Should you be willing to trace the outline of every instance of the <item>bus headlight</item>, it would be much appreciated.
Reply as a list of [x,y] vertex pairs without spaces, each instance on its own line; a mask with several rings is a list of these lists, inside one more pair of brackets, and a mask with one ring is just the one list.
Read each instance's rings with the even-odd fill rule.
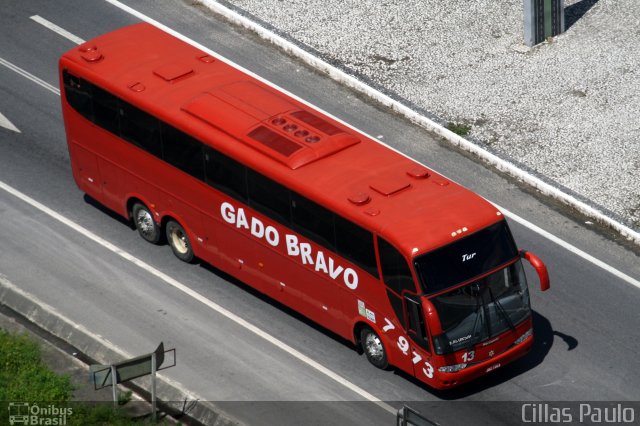
[[521,336],[514,342],[514,345],[517,345],[523,342],[529,337],[531,336],[533,331],[532,328],[530,328]]
[[440,367],[437,369],[441,372],[446,373],[452,373],[457,372],[465,368],[466,368],[467,364],[466,363],[462,363],[460,364],[452,365]]

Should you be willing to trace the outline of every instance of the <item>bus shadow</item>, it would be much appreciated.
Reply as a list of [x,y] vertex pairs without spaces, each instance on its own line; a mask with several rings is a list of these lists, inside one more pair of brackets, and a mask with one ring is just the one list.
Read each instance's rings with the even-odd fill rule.
[[524,357],[508,365],[478,379],[450,390],[435,390],[425,385],[414,378],[402,373],[397,373],[405,376],[409,380],[431,393],[435,396],[443,400],[456,400],[465,398],[481,392],[511,380],[516,377],[533,369],[542,363],[553,345],[556,336],[563,340],[566,345],[569,352],[578,346],[578,340],[571,336],[558,331],[554,331],[549,320],[535,311],[533,311],[534,344],[530,352]]
[[111,218],[125,225],[131,229],[135,231],[135,227],[132,221],[128,220],[112,210],[102,204],[90,196],[86,194],[83,195],[83,200],[89,205],[110,217]]

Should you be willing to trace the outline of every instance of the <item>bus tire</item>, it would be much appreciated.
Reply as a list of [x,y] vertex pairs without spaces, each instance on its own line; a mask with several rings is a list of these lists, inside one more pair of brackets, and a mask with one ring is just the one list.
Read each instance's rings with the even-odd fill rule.
[[144,204],[137,202],[133,205],[131,212],[132,219],[139,234],[144,240],[154,244],[158,244],[161,237],[161,230],[157,223],[154,221],[152,213],[149,210]]
[[173,252],[176,257],[185,262],[190,263],[193,261],[194,257],[193,249],[189,238],[184,228],[177,222],[173,220],[169,220],[166,225],[166,235],[167,241]]
[[367,326],[362,328],[360,335],[360,341],[362,349],[370,363],[376,367],[384,370],[388,368],[388,360],[385,348],[378,334],[374,330]]

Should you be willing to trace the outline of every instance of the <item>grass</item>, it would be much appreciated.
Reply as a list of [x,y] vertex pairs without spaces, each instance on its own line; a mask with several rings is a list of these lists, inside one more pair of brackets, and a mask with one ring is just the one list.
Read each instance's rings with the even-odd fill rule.
[[471,127],[466,125],[452,122],[448,122],[446,127],[451,131],[461,136],[465,136],[469,134],[471,130]]
[[[115,410],[111,402],[95,404],[72,402],[73,386],[68,375],[57,375],[42,361],[40,346],[26,334],[17,335],[12,334],[0,329],[0,424],[9,424],[9,402],[24,402],[41,407],[53,406],[59,409],[66,410],[69,414],[65,419],[66,425],[106,425],[125,426],[145,424],[150,424],[150,420],[138,421],[129,418],[120,410]],[[39,418],[47,425],[46,420],[53,421],[57,419],[57,415],[44,415]]]

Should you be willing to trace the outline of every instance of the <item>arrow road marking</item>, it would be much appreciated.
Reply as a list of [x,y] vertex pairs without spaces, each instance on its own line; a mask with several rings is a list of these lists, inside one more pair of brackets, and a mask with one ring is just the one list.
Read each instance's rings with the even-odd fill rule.
[[0,126],[12,131],[19,133],[21,133],[21,131],[8,119],[1,113],[0,114]]

